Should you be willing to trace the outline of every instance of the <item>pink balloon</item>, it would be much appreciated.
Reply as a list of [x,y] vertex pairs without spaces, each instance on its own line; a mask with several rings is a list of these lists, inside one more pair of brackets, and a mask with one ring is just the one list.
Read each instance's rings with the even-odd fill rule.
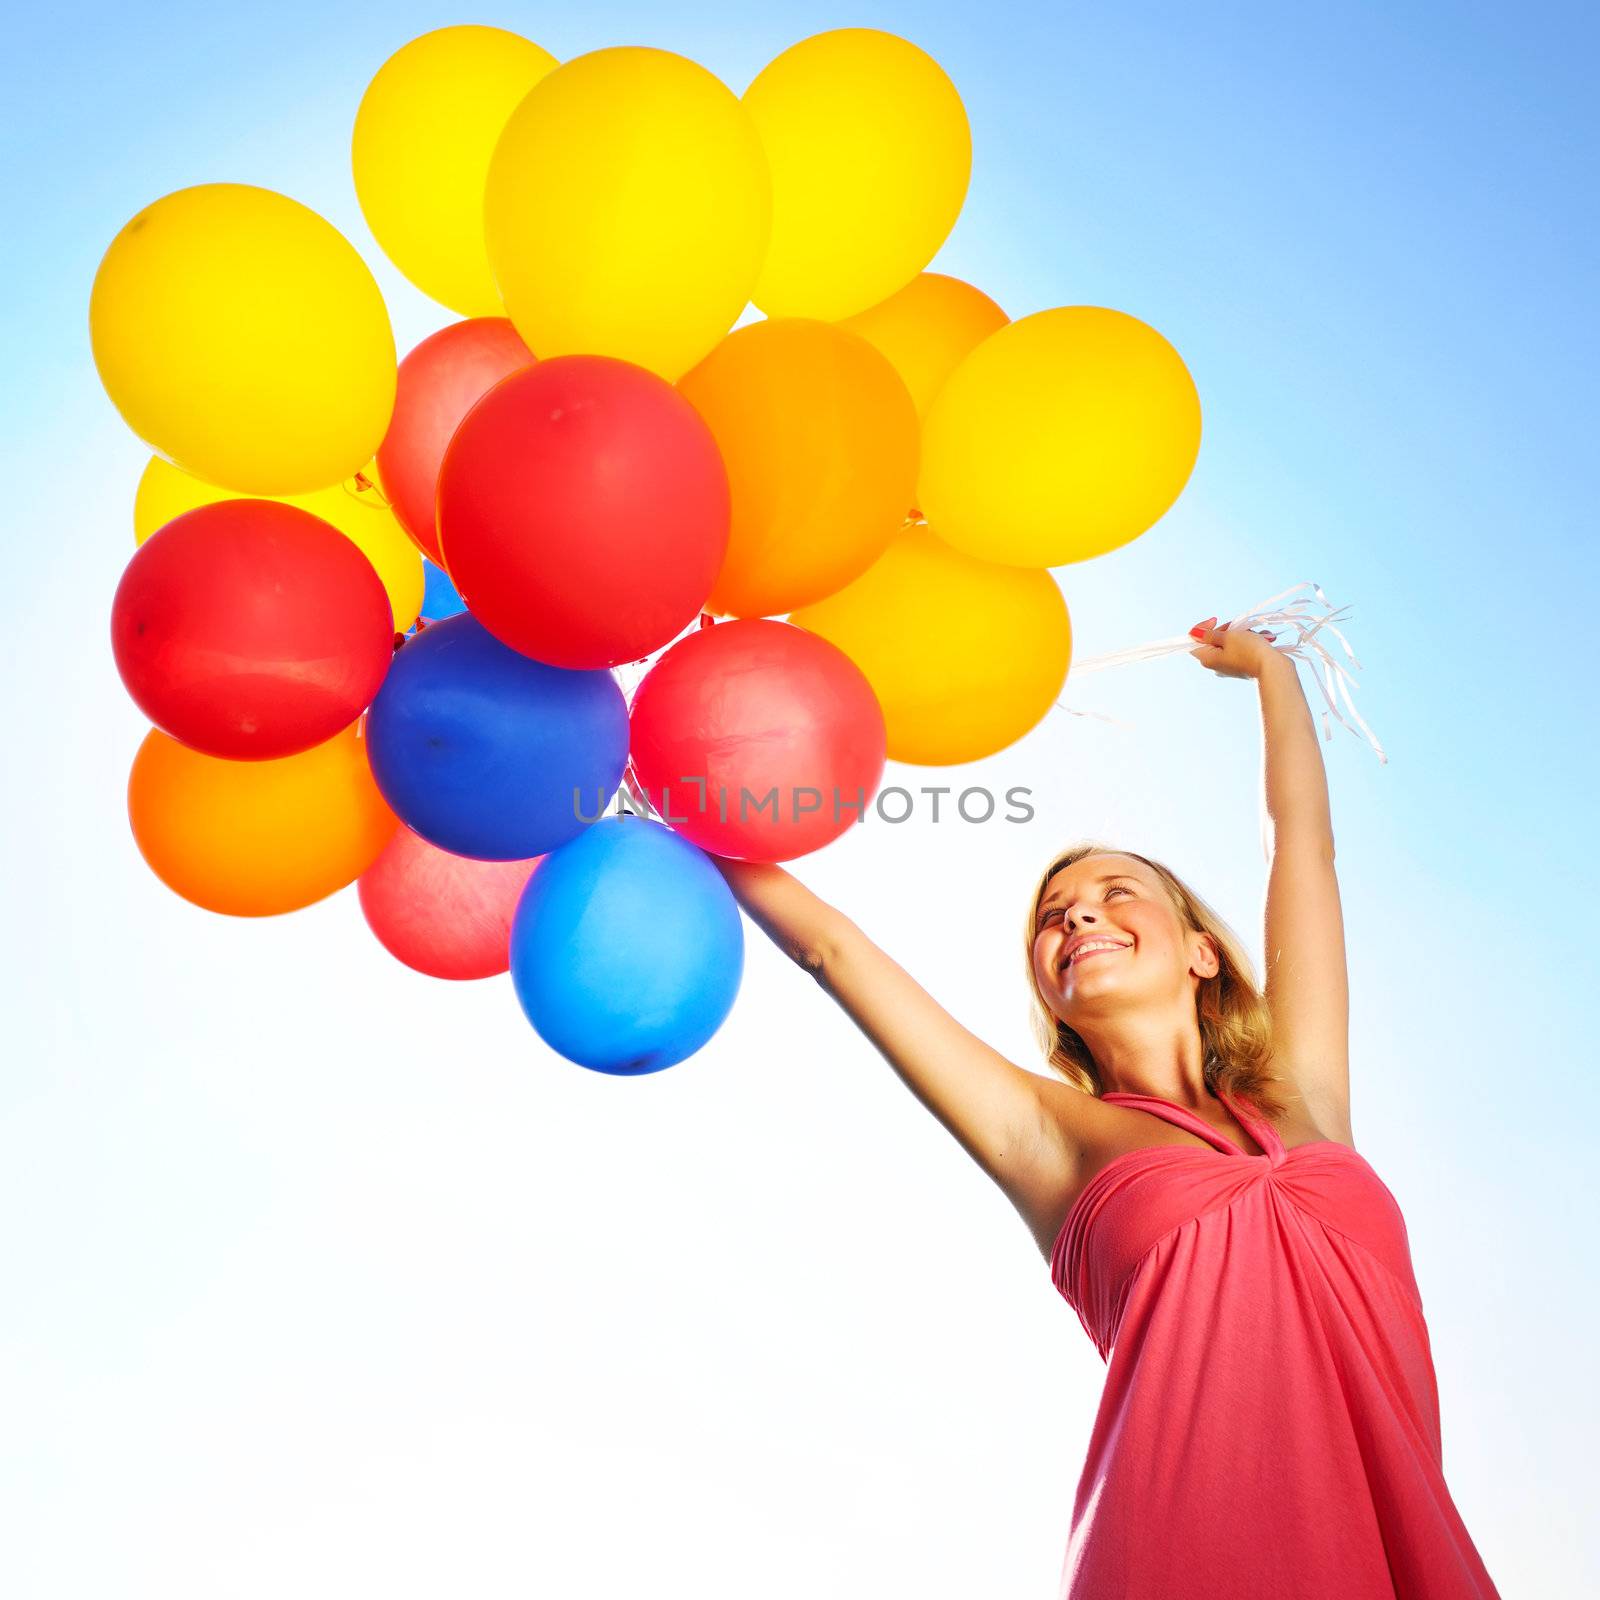
[[457,427],[471,407],[502,379],[536,361],[508,318],[475,318],[445,326],[419,343],[399,364],[397,395],[389,430],[376,456],[379,475],[395,516],[424,554],[442,568],[435,507],[437,481],[445,452]]
[[510,925],[523,889],[542,856],[522,861],[486,861],[456,856],[438,848],[401,825],[375,862],[357,881],[361,908],[373,933],[393,956],[419,972],[442,979],[469,980],[493,976],[508,970]]

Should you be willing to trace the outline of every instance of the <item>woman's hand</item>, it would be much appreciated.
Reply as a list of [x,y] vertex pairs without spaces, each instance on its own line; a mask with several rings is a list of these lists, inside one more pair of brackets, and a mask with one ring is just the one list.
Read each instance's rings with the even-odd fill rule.
[[1221,676],[1250,679],[1257,679],[1278,662],[1291,659],[1274,649],[1273,642],[1276,635],[1263,630],[1231,630],[1228,623],[1216,628],[1213,618],[1190,629],[1192,635],[1202,640],[1201,646],[1188,652],[1203,665]]

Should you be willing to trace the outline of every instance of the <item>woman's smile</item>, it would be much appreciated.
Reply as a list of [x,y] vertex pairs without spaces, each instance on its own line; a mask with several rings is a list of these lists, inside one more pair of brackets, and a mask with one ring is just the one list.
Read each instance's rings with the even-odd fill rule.
[[1063,970],[1095,955],[1111,953],[1117,950],[1130,947],[1133,941],[1095,935],[1081,939],[1071,947],[1060,965]]
[[1069,959],[1068,966],[1074,966],[1097,955],[1114,953],[1128,947],[1123,945],[1114,943],[1092,945],[1074,953]]

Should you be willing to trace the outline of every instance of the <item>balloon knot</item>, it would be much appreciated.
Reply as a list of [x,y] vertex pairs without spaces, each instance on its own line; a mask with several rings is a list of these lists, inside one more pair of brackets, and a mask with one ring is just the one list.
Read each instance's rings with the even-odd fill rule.
[[359,502],[389,509],[391,503],[381,490],[378,484],[363,472],[358,472],[341,484],[345,492]]

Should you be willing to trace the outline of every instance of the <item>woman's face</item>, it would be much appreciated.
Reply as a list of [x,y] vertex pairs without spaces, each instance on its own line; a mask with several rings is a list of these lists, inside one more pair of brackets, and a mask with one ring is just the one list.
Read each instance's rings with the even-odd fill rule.
[[1211,938],[1186,928],[1157,876],[1145,864],[1123,854],[1089,856],[1052,875],[1036,912],[1033,960],[1036,980],[1053,1013],[1070,1026],[1134,1003],[1194,996],[1194,979],[1214,976],[1219,967]]

